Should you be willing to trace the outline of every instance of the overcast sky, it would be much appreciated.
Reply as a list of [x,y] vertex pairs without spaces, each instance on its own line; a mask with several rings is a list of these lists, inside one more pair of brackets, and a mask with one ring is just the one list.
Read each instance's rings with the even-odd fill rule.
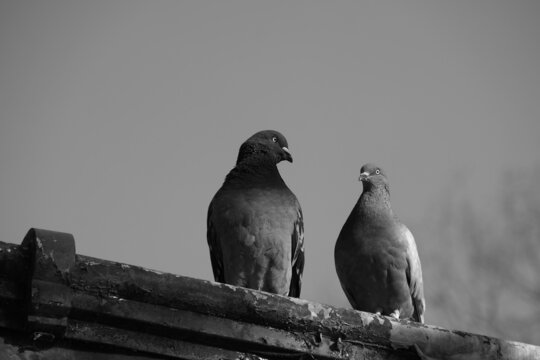
[[[394,211],[417,234],[448,192],[464,185],[475,207],[484,208],[508,173],[540,167],[540,2],[536,1],[172,1],[36,1],[0,1],[0,241],[19,243],[31,226],[73,233],[78,253],[204,279],[213,279],[205,233],[207,205],[235,162],[239,145],[257,130],[276,129],[286,136],[295,162],[279,164],[282,177],[297,196],[304,210],[306,258],[302,298],[348,307],[335,273],[332,253],[337,235],[363,188],[357,180],[362,163],[378,162],[389,173]],[[427,255],[427,248],[446,244],[416,236],[421,258]]]

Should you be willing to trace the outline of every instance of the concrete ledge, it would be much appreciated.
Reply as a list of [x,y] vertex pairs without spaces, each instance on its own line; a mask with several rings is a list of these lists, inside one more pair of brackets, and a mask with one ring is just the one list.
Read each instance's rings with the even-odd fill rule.
[[140,267],[77,255],[73,235],[31,228],[20,246],[0,242],[0,340],[0,357],[55,359],[123,358],[232,359],[268,358],[373,359],[540,359],[540,347],[404,321],[348,309],[341,309],[313,302],[145,269]]

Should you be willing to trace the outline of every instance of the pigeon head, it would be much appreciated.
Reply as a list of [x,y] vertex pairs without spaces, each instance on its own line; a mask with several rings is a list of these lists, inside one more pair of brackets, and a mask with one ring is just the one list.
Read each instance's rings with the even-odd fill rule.
[[373,186],[377,187],[382,186],[388,189],[388,181],[385,173],[381,167],[371,163],[369,163],[362,166],[360,170],[360,175],[359,179],[363,184],[367,191]]
[[238,156],[237,163],[238,164],[244,161],[255,157],[272,159],[276,164],[284,160],[288,161],[292,163],[292,157],[288,149],[288,144],[286,138],[279,132],[272,130],[264,130],[256,133],[249,138],[241,145]]

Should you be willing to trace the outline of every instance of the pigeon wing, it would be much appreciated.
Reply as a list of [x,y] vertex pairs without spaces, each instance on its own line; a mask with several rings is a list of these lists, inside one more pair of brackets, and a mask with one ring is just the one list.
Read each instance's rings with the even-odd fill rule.
[[223,262],[223,257],[221,248],[221,244],[219,240],[217,232],[214,224],[213,213],[213,202],[211,202],[208,209],[207,220],[207,240],[209,248],[212,267],[215,281],[225,283],[224,271]]
[[292,264],[292,274],[289,292],[289,296],[294,297],[300,297],[302,277],[304,265],[304,228],[302,211],[299,204],[297,204],[297,219],[294,224],[294,228],[292,236],[292,258],[291,256]]
[[401,224],[402,230],[406,243],[407,253],[406,251],[407,263],[407,279],[411,295],[414,310],[413,319],[418,322],[424,323],[425,302],[423,290],[423,282],[421,265],[415,241],[413,236],[409,229],[405,225]]

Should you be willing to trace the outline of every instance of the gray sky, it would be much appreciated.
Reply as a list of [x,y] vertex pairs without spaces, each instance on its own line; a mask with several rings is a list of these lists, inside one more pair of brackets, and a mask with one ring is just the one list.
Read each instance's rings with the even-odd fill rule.
[[[413,232],[421,233],[430,212],[437,211],[444,194],[465,185],[472,202],[481,209],[495,193],[506,173],[540,166],[540,1],[280,1],[36,1],[0,1],[0,240],[19,243],[30,226],[74,233],[78,253],[204,279],[213,278],[206,241],[206,213],[208,203],[235,162],[239,145],[257,130],[276,129],[287,137],[295,163],[280,164],[281,175],[300,200],[305,216],[306,260],[302,298],[348,307],[334,271],[333,248],[337,235],[362,189],[357,177],[362,163],[377,162],[389,172],[394,210]],[[427,256],[427,248],[446,246],[435,238],[417,238],[420,256]],[[432,317],[440,326],[446,321]]]

